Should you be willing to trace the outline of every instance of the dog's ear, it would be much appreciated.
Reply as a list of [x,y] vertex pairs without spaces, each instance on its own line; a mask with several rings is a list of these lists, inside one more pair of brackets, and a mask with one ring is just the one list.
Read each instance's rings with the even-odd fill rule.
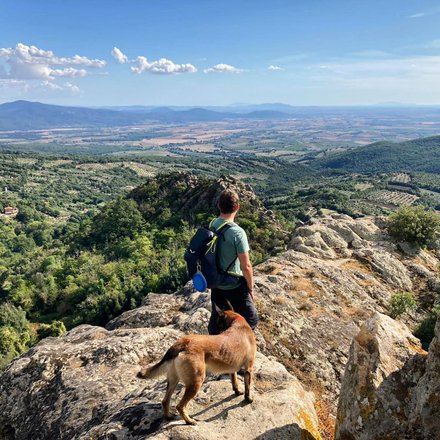
[[217,306],[218,305],[214,303],[214,305],[218,315],[221,317],[224,317],[225,315],[223,310]]
[[230,311],[234,312],[234,310],[232,304],[227,300],[226,299],[227,308],[228,306],[227,310],[231,310]]

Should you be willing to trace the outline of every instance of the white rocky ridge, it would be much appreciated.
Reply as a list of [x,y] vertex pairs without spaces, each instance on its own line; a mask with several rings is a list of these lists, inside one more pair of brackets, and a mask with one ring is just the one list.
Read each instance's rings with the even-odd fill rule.
[[[439,282],[437,276],[438,254],[394,242],[385,232],[383,219],[364,218],[355,220],[343,214],[325,217],[309,225],[298,228],[286,252],[256,267],[256,301],[261,320],[257,332],[259,352],[257,369],[255,402],[243,407],[240,398],[233,397],[228,380],[209,378],[189,411],[201,421],[195,428],[183,426],[180,420],[169,423],[162,422],[160,404],[164,390],[164,381],[141,381],[134,376],[139,362],[157,360],[169,345],[183,333],[205,333],[210,311],[209,293],[194,293],[189,285],[175,294],[149,294],[141,307],[124,313],[107,325],[107,330],[98,327],[80,326],[59,339],[48,338],[14,361],[0,376],[0,440],[26,439],[29,432],[35,433],[34,439],[105,439],[138,439],[142,438],[205,439],[225,438],[250,439],[319,438],[318,430],[328,435],[328,425],[336,414],[336,403],[343,383],[343,395],[350,397],[346,384],[349,378],[343,379],[352,340],[359,332],[364,321],[386,312],[392,294],[410,289],[424,301],[438,301]],[[440,361],[436,354],[425,366],[432,365],[430,376],[419,383],[425,387],[424,396],[437,396],[435,367]],[[349,426],[356,413],[354,408],[345,426],[339,419],[338,429],[354,433],[352,437],[339,436],[341,440],[363,438]],[[398,346],[410,341],[421,352],[417,341],[402,330],[394,335]],[[422,311],[417,311],[405,320],[410,326],[423,317]],[[415,401],[425,409],[419,413],[432,423],[422,396]],[[403,328],[391,318],[383,317],[383,322]],[[393,344],[384,345],[392,357]],[[322,407],[327,408],[327,414],[323,414]],[[321,419],[318,427],[317,411]]]

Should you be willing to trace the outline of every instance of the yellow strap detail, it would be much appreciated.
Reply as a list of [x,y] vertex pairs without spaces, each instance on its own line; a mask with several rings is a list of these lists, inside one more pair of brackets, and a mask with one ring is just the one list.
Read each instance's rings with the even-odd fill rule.
[[[218,231],[227,224],[234,223],[230,221],[227,221],[221,225],[218,229],[215,230]],[[214,222],[218,217],[213,219],[212,219],[210,223],[209,224],[209,228],[211,228]]]
[[205,253],[206,256],[211,250],[215,244],[215,243],[217,240],[217,236],[214,236],[210,243],[208,244],[208,248],[206,252]]

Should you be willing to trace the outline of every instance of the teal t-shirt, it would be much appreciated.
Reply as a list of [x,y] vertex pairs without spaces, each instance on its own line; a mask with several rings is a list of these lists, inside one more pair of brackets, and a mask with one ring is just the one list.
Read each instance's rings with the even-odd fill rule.
[[[222,238],[219,239],[219,265],[222,270],[226,270],[230,263],[236,258],[234,264],[230,267],[229,271],[237,274],[242,275],[238,254],[249,252],[250,250],[246,233],[240,226],[233,222],[231,222],[232,226],[227,229]],[[213,221],[211,226],[216,229],[228,221],[218,217]],[[231,285],[221,285],[220,288],[226,290],[236,288],[237,284]]]

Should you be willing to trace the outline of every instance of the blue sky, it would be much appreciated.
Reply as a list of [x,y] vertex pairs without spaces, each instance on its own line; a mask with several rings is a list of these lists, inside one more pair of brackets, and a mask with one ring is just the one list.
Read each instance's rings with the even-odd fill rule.
[[281,102],[297,105],[349,105],[397,102],[420,104],[440,104],[440,1],[390,0],[302,0],[251,0],[202,0],[118,0],[47,0],[31,1],[2,1],[0,12],[0,102],[22,99],[73,105],[224,105],[240,102],[252,103]]

